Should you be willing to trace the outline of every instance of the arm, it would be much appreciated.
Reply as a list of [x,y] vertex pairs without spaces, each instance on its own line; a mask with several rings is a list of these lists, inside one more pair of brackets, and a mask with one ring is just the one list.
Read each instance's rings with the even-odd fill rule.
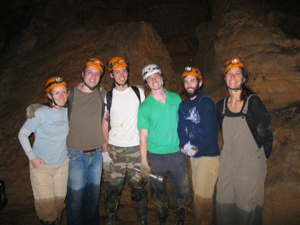
[[[264,105],[260,98],[258,96],[254,96],[250,99],[249,106],[249,110],[252,115],[258,132],[262,140],[262,144],[264,148],[265,154],[267,159],[269,158],[272,150],[273,136],[272,129],[271,131],[270,119],[267,110]],[[251,101],[252,104],[250,104]]]
[[18,137],[22,147],[24,150],[27,156],[32,163],[34,168],[36,168],[40,166],[42,162],[43,163],[45,164],[47,163],[43,160],[35,156],[34,152],[33,151],[30,143],[28,139],[32,132],[27,129],[24,127],[22,127],[19,132]]
[[107,111],[105,111],[102,121],[102,128],[103,134],[105,138],[106,142],[102,145],[102,152],[107,152],[108,148],[108,128],[109,116],[109,112]]
[[144,129],[140,129],[139,131],[140,137],[140,150],[141,158],[141,162],[147,162],[147,146],[148,134],[148,130]]
[[147,157],[147,146],[148,134],[148,130],[144,129],[140,129],[139,131],[140,137],[140,147],[141,161],[141,165],[140,176],[143,178],[149,178],[149,177],[151,170],[148,164]]

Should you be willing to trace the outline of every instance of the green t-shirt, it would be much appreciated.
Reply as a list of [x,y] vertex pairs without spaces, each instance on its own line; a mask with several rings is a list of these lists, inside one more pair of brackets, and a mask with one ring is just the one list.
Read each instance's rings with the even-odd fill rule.
[[138,113],[138,129],[144,129],[148,130],[148,151],[152,153],[159,154],[167,154],[177,152],[179,149],[179,140],[177,132],[178,122],[178,111],[181,100],[180,96],[177,94],[166,90],[166,100],[165,104],[158,101],[153,98],[152,93],[148,96],[144,102],[140,105]]

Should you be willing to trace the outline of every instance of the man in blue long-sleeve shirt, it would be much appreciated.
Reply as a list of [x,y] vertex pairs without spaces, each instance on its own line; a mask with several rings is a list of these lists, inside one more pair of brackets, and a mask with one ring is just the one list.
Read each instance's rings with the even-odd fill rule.
[[219,166],[219,150],[217,142],[217,115],[216,106],[212,98],[199,91],[203,83],[203,78],[199,69],[192,67],[186,67],[182,74],[182,79],[186,94],[188,98],[181,103],[179,109],[179,116],[178,133],[183,152],[186,151],[188,155],[190,155],[192,175],[192,179],[194,194],[194,211],[196,222],[196,224],[211,224],[212,210],[212,200],[215,184],[218,176]]

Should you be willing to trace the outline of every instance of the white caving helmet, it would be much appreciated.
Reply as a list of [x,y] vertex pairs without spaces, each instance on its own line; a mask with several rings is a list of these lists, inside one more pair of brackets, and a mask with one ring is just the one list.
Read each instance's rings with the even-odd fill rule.
[[146,66],[145,66],[142,71],[143,80],[145,81],[147,78],[153,74],[158,73],[161,75],[162,75],[162,70],[155,64],[150,64]]

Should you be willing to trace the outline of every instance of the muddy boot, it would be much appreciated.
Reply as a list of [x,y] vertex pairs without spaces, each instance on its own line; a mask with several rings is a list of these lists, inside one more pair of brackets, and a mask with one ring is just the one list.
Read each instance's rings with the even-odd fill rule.
[[118,203],[119,202],[118,199],[113,200],[115,201],[105,201],[105,206],[107,217],[106,225],[115,225],[117,211]]
[[160,225],[165,225],[168,217],[168,208],[164,207],[160,208],[158,212],[159,216],[159,219]]
[[175,209],[175,213],[174,224],[179,225],[184,225],[186,210],[185,208],[180,208],[176,206]]
[[143,196],[140,201],[135,202],[137,215],[138,220],[138,224],[141,225],[147,225],[147,196]]

